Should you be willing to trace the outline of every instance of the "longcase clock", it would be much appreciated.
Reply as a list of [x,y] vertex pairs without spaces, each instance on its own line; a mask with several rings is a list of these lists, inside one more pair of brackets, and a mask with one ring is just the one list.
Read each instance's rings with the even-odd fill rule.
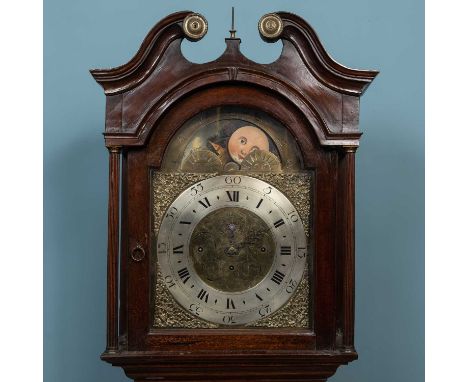
[[313,29],[302,18],[285,12],[263,15],[258,24],[261,37],[267,42],[283,41],[282,55],[272,64],[257,64],[243,56],[233,27],[224,52],[216,61],[199,64],[190,63],[180,52],[183,38],[196,42],[206,34],[209,25],[202,15],[184,11],[167,16],[150,31],[136,55],[126,64],[117,68],[90,71],[106,94],[105,142],[109,152],[108,286],[107,301],[107,347],[101,359],[123,368],[128,377],[136,381],[271,381],[326,381],[340,366],[358,358],[354,346],[354,161],[361,134],[358,128],[359,99],[378,72],[349,69],[330,59]]

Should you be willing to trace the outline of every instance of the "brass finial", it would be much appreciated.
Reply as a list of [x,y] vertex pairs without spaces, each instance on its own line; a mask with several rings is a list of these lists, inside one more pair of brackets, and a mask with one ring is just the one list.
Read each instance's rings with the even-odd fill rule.
[[236,38],[236,32],[234,24],[234,7],[232,7],[231,17],[232,21],[231,23],[230,38]]
[[186,36],[189,40],[194,41],[199,40],[204,37],[207,32],[208,28],[208,24],[206,19],[200,14],[196,13],[193,13],[186,16],[183,22],[183,29]]
[[261,17],[258,24],[258,28],[260,33],[265,39],[269,40],[273,40],[279,37],[283,30],[283,22],[281,18],[277,14],[273,13],[269,13]]

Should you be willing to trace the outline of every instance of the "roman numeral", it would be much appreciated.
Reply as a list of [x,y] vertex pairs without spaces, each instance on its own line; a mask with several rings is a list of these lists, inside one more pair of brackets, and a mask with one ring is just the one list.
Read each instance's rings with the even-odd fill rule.
[[211,206],[211,205],[207,197],[206,198],[205,196],[204,201],[197,201],[205,208],[207,208]]
[[183,254],[183,249],[184,245],[180,245],[178,246],[173,248],[173,254]]
[[276,270],[274,274],[271,279],[274,282],[279,285],[280,285],[283,280],[285,276],[283,273],[277,270]]
[[291,246],[281,246],[280,255],[291,255]]
[[234,301],[232,299],[228,298],[227,299],[227,309],[236,309],[234,303]]
[[257,294],[254,295],[261,301],[263,301],[263,298]]
[[198,293],[197,298],[201,300],[204,300],[207,304],[208,302],[209,293],[203,289],[200,289],[202,290]]
[[263,199],[260,199],[260,200],[257,205],[256,208],[259,208],[263,201]]
[[283,221],[285,220],[281,219],[279,220],[274,223],[274,227],[277,228],[286,223]]
[[239,200],[239,191],[226,191],[227,195],[228,195],[229,201],[234,202],[238,202]]
[[190,279],[190,275],[188,269],[185,267],[178,271],[179,276],[182,280],[184,284]]

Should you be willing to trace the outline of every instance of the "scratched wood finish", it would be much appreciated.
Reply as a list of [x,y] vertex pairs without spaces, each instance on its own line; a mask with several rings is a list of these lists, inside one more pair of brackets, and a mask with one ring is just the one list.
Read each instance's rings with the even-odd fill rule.
[[[358,358],[354,346],[354,152],[359,143],[359,99],[376,75],[376,71],[348,69],[331,59],[312,28],[298,16],[283,12],[278,13],[285,25],[279,38],[283,44],[282,55],[272,64],[258,64],[244,57],[240,51],[240,39],[226,38],[226,51],[217,60],[203,64],[193,64],[183,57],[180,48],[183,37],[182,21],[191,12],[179,12],[164,18],[148,34],[135,56],[126,64],[114,69],[92,70],[91,74],[104,89],[106,100],[105,144],[110,148],[109,196],[108,303],[108,341],[102,359],[122,368],[129,377],[139,382],[152,380],[185,381],[324,381],[335,373],[337,367]],[[304,160],[304,168],[316,172],[313,225],[309,228],[311,240],[309,255],[313,262],[310,315],[311,326],[307,329],[179,329],[155,330],[151,329],[150,288],[150,256],[153,240],[150,224],[150,171],[160,167],[168,143],[183,123],[201,111],[224,105],[235,105],[264,111],[280,121],[296,138]],[[136,262],[132,257],[132,252],[138,246],[147,254]],[[119,196],[120,146],[122,151],[122,201]]]

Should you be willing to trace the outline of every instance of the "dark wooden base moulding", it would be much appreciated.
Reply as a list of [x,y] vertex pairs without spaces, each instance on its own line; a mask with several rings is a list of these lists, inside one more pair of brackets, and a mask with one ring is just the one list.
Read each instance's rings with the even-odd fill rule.
[[353,351],[314,351],[306,352],[302,351],[298,352],[290,351],[281,351],[264,353],[254,352],[233,353],[229,352],[211,352],[192,354],[183,351],[179,352],[135,352],[103,353],[101,358],[115,366],[123,367],[126,375],[136,382],[151,381],[224,381],[228,382],[249,381],[265,382],[270,381],[324,381],[333,376],[339,366],[357,359],[357,353]]

